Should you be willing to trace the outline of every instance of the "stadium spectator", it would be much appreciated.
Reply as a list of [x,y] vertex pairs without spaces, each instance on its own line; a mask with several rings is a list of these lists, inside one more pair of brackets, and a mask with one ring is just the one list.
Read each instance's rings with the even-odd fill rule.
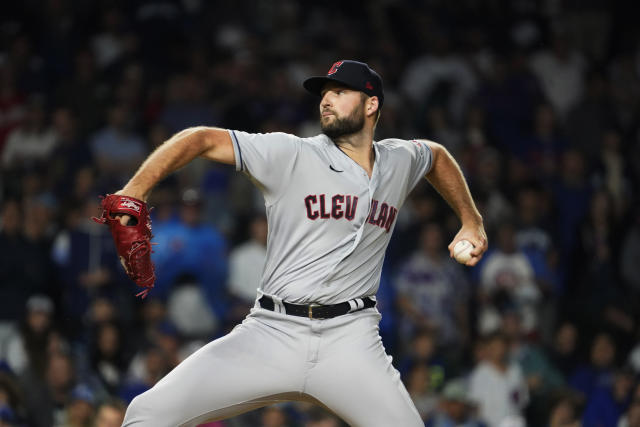
[[62,421],[56,424],[57,425],[72,427],[91,427],[94,411],[95,399],[94,394],[89,387],[84,384],[78,384],[72,389],[69,403],[66,406]]
[[616,354],[616,346],[612,336],[605,332],[600,332],[591,340],[589,362],[586,364],[582,364],[575,368],[569,379],[569,384],[576,390],[582,392],[587,401],[595,391],[599,389],[606,388],[612,383],[613,377],[613,366],[615,362]]
[[[72,181],[69,188],[66,189],[64,193],[60,195],[60,205],[59,216],[61,225],[61,229],[71,229],[75,227],[82,221],[86,220],[82,207],[90,200],[95,200],[95,192],[97,172],[93,166],[88,166],[80,167],[72,172]],[[96,211],[93,215],[100,215],[96,204]]]
[[529,136],[524,138],[520,145],[514,148],[517,156],[531,169],[536,171],[536,176],[539,181],[543,181],[552,182],[558,172],[562,155],[567,147],[567,142],[560,133],[555,115],[553,110],[549,105],[543,104],[536,108],[533,129],[533,133]]
[[545,222],[549,214],[549,210],[547,196],[542,187],[533,183],[531,183],[519,189],[517,193],[516,214],[517,221],[516,243],[518,247],[525,252],[530,251],[537,253],[544,258],[554,249],[551,233],[549,231],[550,225]]
[[147,152],[147,148],[140,136],[133,131],[129,112],[124,105],[117,104],[110,107],[108,117],[108,124],[93,135],[90,142],[90,146],[93,157],[100,173],[100,178],[103,185],[110,187],[120,187],[124,181],[140,164]]
[[51,153],[54,150],[57,138],[54,129],[49,126],[44,97],[35,95],[28,101],[25,119],[20,126],[12,131],[8,136],[3,152],[2,160],[3,168],[33,168],[38,167],[45,163]]
[[551,406],[547,423],[548,427],[581,427],[581,417],[583,401],[580,397],[576,396],[569,392],[563,392],[553,397],[554,401]]
[[164,223],[154,228],[156,246],[152,258],[156,266],[156,282],[154,292],[158,297],[166,298],[172,286],[180,276],[187,274],[196,278],[209,304],[218,318],[223,318],[226,313],[227,305],[224,298],[227,272],[227,265],[226,242],[223,236],[214,228],[202,220],[202,201],[200,192],[192,187],[183,191],[180,212],[180,221]]
[[21,324],[19,330],[4,342],[4,353],[2,358],[9,366],[14,374],[21,375],[27,368],[43,376],[45,370],[53,325],[52,320],[54,307],[52,300],[43,295],[34,295],[27,300],[24,320]]
[[117,307],[113,300],[104,296],[97,296],[91,300],[91,303],[86,313],[84,324],[85,329],[89,330],[89,336],[93,329],[103,324],[116,322],[123,319],[126,309],[120,306]]
[[92,46],[98,66],[102,68],[107,68],[119,59],[124,52],[125,48],[125,37],[123,33],[124,23],[125,25],[123,13],[114,6],[103,11],[101,17],[102,31],[96,35],[92,41]]
[[437,333],[433,330],[426,328],[415,330],[415,332],[410,343],[410,347],[404,351],[405,357],[399,363],[399,370],[402,375],[407,375],[412,368],[417,365],[423,365],[429,368],[429,372],[428,385],[430,390],[439,390],[442,386],[445,379],[445,364],[441,356],[438,351],[437,338]]
[[478,194],[484,222],[489,230],[495,230],[501,223],[510,218],[513,214],[513,207],[509,200],[505,197],[503,186],[503,163],[504,157],[500,151],[493,147],[488,146],[479,151],[477,159],[477,175],[473,177],[471,183],[474,193]]
[[68,106],[77,115],[78,131],[80,137],[85,138],[95,131],[104,121],[103,115],[106,110],[109,88],[104,79],[97,71],[93,53],[84,47],[76,50],[73,65],[73,72],[56,86],[54,98],[57,105]]
[[93,298],[103,295],[114,295],[125,290],[115,286],[118,280],[118,276],[123,274],[119,265],[112,238],[107,228],[94,222],[91,218],[100,212],[98,199],[90,198],[82,202],[80,220],[69,229],[63,230],[57,235],[53,244],[52,254],[62,286],[62,305],[67,317],[67,325],[73,334],[79,333],[78,328],[82,328],[82,319]]
[[548,397],[554,392],[564,386],[565,381],[560,372],[554,367],[542,348],[526,337],[522,328],[522,324],[519,313],[515,311],[506,311],[502,317],[502,329],[509,342],[509,359],[518,364],[526,381],[531,400],[530,404],[527,408],[528,421],[534,425],[543,424],[545,412],[548,406]]
[[102,387],[111,395],[115,394],[119,388],[123,380],[127,365],[126,343],[123,340],[121,329],[113,322],[106,321],[98,325],[91,344],[90,360],[91,372],[95,373],[99,379]]
[[213,337],[220,326],[220,319],[215,314],[208,303],[201,286],[192,276],[186,275],[178,278],[169,295],[167,303],[167,311],[168,319],[174,324],[178,331],[183,337],[193,339]]
[[[577,243],[576,239],[577,231],[588,210],[590,196],[592,191],[591,186],[587,179],[587,166],[585,156],[579,151],[575,149],[569,149],[563,155],[559,179],[551,187],[553,191],[556,223],[557,238],[560,255],[563,259],[571,259],[572,251]],[[576,284],[569,281],[570,286]]]
[[618,427],[635,427],[640,425],[640,385],[637,384],[634,389],[631,397],[631,401],[625,413],[619,420]]
[[[544,295],[553,297],[546,300],[545,304],[551,305],[551,313],[555,310],[554,302],[558,296],[563,295],[562,280],[558,267],[558,254],[549,229],[551,225],[547,224],[549,213],[548,194],[543,191],[542,187],[532,183],[519,189],[517,193],[516,219],[517,229],[515,237],[517,248],[523,252],[531,264],[533,268],[537,283]],[[553,322],[553,314],[548,313],[551,318],[549,323]]]
[[58,194],[67,192],[74,184],[75,175],[79,169],[92,165],[92,161],[91,152],[86,141],[78,136],[78,129],[77,118],[74,113],[68,108],[60,107],[55,109],[52,115],[52,120],[57,140],[53,151],[49,160],[49,166],[47,172],[48,188],[54,191]]
[[268,231],[266,218],[262,215],[258,215],[253,218],[249,225],[250,240],[238,246],[232,250],[229,256],[229,269],[228,290],[230,294],[237,298],[243,303],[250,305],[256,298],[256,290],[260,286],[262,274],[266,257],[266,248]]
[[32,369],[27,370],[21,377],[21,384],[24,395],[26,411],[29,425],[36,427],[47,427],[62,424],[64,417],[64,408],[70,400],[75,380],[75,370],[70,356],[63,353],[55,352],[48,354],[46,369],[43,377]]
[[618,369],[615,373],[612,383],[604,387],[599,387],[591,393],[584,409],[582,426],[586,427],[616,427],[620,419],[626,410],[631,400],[634,382],[634,374],[632,370],[628,369]]
[[267,407],[263,410],[261,420],[261,427],[287,427],[289,423],[287,414],[284,410],[284,408],[279,405],[276,405]]
[[[3,308],[0,312],[0,318],[3,323],[3,331],[11,327],[12,321],[23,318],[25,303],[30,295],[42,290],[41,277],[32,277],[31,272],[23,267],[23,262],[28,258],[32,248],[23,232],[23,213],[19,202],[15,200],[7,200],[2,207],[2,227],[0,231],[0,250],[2,254],[0,258],[0,281],[2,285],[0,289],[0,299],[3,303]],[[0,332],[0,336],[5,335],[7,332]]]
[[122,401],[112,398],[100,404],[96,411],[95,421],[93,427],[121,427],[125,415],[126,407]]
[[182,360],[180,349],[182,343],[182,339],[180,336],[178,331],[173,324],[168,321],[166,321],[160,324],[155,335],[154,341],[165,357],[168,365],[168,369],[171,370],[177,366]]
[[553,37],[551,49],[543,50],[533,55],[530,66],[540,82],[545,95],[556,111],[561,117],[565,116],[576,104],[582,98],[586,68],[584,56],[578,51],[572,48],[567,34],[559,30]]
[[464,107],[477,85],[477,79],[466,61],[451,49],[450,41],[446,34],[432,33],[432,43],[430,52],[417,58],[408,65],[400,85],[405,96],[417,105],[418,112],[424,109],[428,105],[440,105],[453,117],[456,122],[460,122],[464,111]]
[[31,282],[37,285],[40,292],[47,293],[52,293],[52,288],[55,282],[52,278],[53,274],[52,270],[53,266],[50,259],[51,247],[53,239],[58,230],[55,224],[55,218],[57,210],[57,202],[53,194],[48,192],[38,194],[23,200],[23,234],[27,241],[29,246],[30,260],[30,267],[28,273]]
[[547,352],[554,366],[558,368],[562,374],[564,379],[568,379],[579,362],[579,333],[578,329],[574,323],[569,321],[560,322],[554,334],[551,345]]
[[435,409],[438,399],[437,395],[432,388],[430,367],[425,364],[416,363],[410,368],[406,376],[405,380],[407,391],[420,415],[425,422],[431,418]]
[[140,309],[140,320],[139,331],[141,338],[137,341],[140,343],[147,344],[153,342],[155,334],[161,323],[166,322],[167,311],[167,307],[162,299],[151,296],[149,298],[145,298]]
[[[612,318],[606,313],[616,307],[619,300],[621,289],[615,269],[619,240],[618,231],[613,226],[615,206],[609,194],[605,191],[596,191],[591,197],[589,209],[586,218],[580,226],[572,259],[573,280],[579,286],[572,291],[572,297],[576,302],[576,306],[582,325],[591,328],[597,328],[603,326],[601,321],[594,321],[594,315],[598,318],[604,318],[606,325],[612,323]],[[618,325],[631,330],[634,326],[625,326],[614,320]]]
[[160,121],[171,135],[192,126],[210,126],[215,124],[214,113],[212,106],[208,105],[206,98],[207,94],[207,82],[191,72],[190,74],[178,75],[172,77],[168,83],[166,93],[166,104],[160,116]]
[[524,333],[533,333],[538,326],[538,310],[542,295],[538,286],[531,263],[524,253],[516,247],[514,223],[504,222],[498,227],[494,244],[495,249],[486,255],[480,271],[480,288],[482,305],[480,315],[480,330],[486,333],[499,327],[500,311],[513,305],[521,316]]
[[469,295],[469,287],[461,267],[447,255],[441,227],[435,223],[429,223],[424,226],[420,232],[419,248],[408,259],[401,269],[396,281],[397,300],[402,314],[400,327],[408,337],[419,328],[432,328],[437,331],[439,343],[445,347],[454,347],[464,345],[467,337],[469,337],[466,306]]
[[550,210],[549,201],[550,195],[548,191],[544,191],[544,187],[533,182],[518,189],[517,196],[516,217],[515,221],[517,228],[515,239],[517,247],[525,254],[533,269],[537,284],[542,294],[544,302],[539,308],[539,332],[542,340],[550,340],[555,325],[558,308],[558,301],[564,293],[564,282],[559,263],[558,250],[554,243],[549,224]]
[[167,373],[169,372],[169,362],[167,356],[159,346],[151,344],[147,346],[145,349],[133,358],[128,368],[127,377],[118,392],[118,397],[128,403],[136,396],[148,390]]
[[[506,337],[502,332],[496,331],[484,337],[482,343],[484,356],[470,373],[469,384],[469,398],[477,405],[480,418],[491,427],[499,427],[504,420],[513,417],[522,417],[525,409],[529,402],[529,393],[526,380],[519,366],[515,363],[508,360],[508,345]],[[491,393],[486,392],[491,389]]]
[[505,52],[495,56],[491,69],[477,94],[478,103],[486,114],[487,130],[491,137],[489,144],[494,147],[506,150],[505,154],[513,152],[513,146],[523,135],[530,124],[535,108],[543,97],[540,88],[540,83],[531,72],[518,53]]
[[434,416],[426,423],[426,427],[451,427],[455,426],[464,427],[483,427],[486,425],[479,421],[474,414],[474,405],[468,396],[467,384],[463,378],[457,378],[446,383],[441,394],[441,398]]

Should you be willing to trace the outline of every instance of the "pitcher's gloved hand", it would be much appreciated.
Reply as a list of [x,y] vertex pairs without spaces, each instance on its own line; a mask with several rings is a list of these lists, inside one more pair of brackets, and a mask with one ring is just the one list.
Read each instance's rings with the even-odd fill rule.
[[[151,258],[151,240],[152,236],[149,210],[146,203],[136,198],[114,194],[108,194],[102,198],[101,204],[103,211],[100,218],[93,218],[96,222],[108,225],[113,237],[120,260],[128,276],[139,286],[145,289],[135,295],[144,299],[154,285],[155,279],[155,270]],[[124,216],[128,221],[123,220]]]

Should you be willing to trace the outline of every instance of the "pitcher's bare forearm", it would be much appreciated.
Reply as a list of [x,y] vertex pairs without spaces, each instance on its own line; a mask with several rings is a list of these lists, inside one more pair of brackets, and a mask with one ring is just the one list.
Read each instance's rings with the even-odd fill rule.
[[451,155],[442,145],[431,142],[428,142],[433,154],[433,164],[430,171],[426,176],[427,179],[431,184],[447,202],[449,204],[463,224],[482,223],[482,218],[473,200],[467,184],[462,172],[456,161]]
[[444,147],[439,144],[428,141],[433,154],[433,164],[430,171],[426,176],[428,180],[452,208],[462,223],[461,228],[448,247],[452,257],[453,249],[458,241],[468,240],[474,247],[471,253],[471,259],[466,262],[466,266],[473,266],[477,264],[488,247],[488,241],[481,216],[473,200],[465,179],[456,161]]
[[146,201],[153,187],[165,177],[186,165],[197,157],[202,156],[215,161],[228,164],[233,164],[235,160],[231,140],[227,131],[223,129],[207,127],[192,127],[184,130],[176,134],[160,146],[145,160],[132,178],[119,193]]

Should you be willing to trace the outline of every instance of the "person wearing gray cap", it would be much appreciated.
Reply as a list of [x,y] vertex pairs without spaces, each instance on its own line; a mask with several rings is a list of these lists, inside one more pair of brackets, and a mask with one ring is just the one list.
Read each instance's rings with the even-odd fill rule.
[[426,427],[486,427],[486,425],[478,420],[474,415],[475,407],[468,395],[468,391],[466,381],[462,378],[457,378],[446,383],[442,391],[438,408],[432,419],[426,423]]

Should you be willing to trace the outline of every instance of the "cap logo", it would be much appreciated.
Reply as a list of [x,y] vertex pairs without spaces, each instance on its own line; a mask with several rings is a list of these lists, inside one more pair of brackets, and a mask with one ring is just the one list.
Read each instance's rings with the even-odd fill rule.
[[327,75],[331,75],[336,73],[338,69],[343,63],[345,61],[338,61],[333,64],[327,73]]
[[368,80],[365,85],[366,88],[370,90],[374,90],[373,86],[372,85]]

